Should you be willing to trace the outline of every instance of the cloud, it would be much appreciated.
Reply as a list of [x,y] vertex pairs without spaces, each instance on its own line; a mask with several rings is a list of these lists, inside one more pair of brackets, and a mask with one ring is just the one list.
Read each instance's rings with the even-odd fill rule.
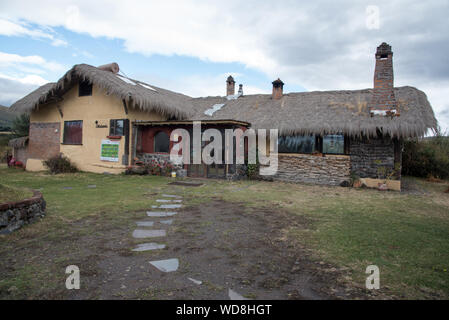
[[[236,94],[238,90],[239,78],[245,75],[236,72],[228,72],[230,73],[210,75],[195,74],[174,79],[158,76],[149,77],[144,75],[138,78],[145,82],[177,92],[183,93],[192,97],[219,96],[223,96],[226,95],[226,80],[229,75],[232,75],[236,81]],[[269,92],[256,86],[248,85],[243,84],[243,89],[245,95],[254,94],[269,93]]]
[[37,85],[27,83],[23,81],[5,78],[0,75],[0,105],[10,106],[13,103],[37,88]]
[[9,36],[27,36],[35,39],[48,40],[54,46],[67,46],[68,44],[64,39],[58,38],[53,34],[52,30],[47,28],[47,31],[36,28],[34,29],[30,28],[26,23],[22,22],[15,22],[0,18],[0,35]]
[[[44,28],[63,27],[74,32],[100,37],[123,40],[124,49],[132,53],[189,56],[212,62],[237,62],[262,72],[272,79],[279,77],[287,84],[304,87],[308,90],[351,89],[372,87],[375,48],[384,40],[393,46],[396,85],[412,85],[424,89],[445,126],[449,128],[449,120],[440,115],[447,105],[442,97],[449,95],[449,91],[444,86],[449,80],[449,20],[446,16],[449,9],[449,3],[445,1],[428,2],[419,0],[374,1],[379,10],[379,29],[367,29],[367,6],[372,5],[372,1],[320,1],[316,2],[282,1],[196,1],[192,0],[155,2],[131,0],[124,2],[94,1],[77,1],[75,6],[71,0],[28,2],[18,1],[5,1],[0,4],[1,15],[9,21],[25,21]],[[179,91],[196,95],[206,91],[190,82],[184,82]],[[223,92],[222,83],[214,82],[207,83],[198,78],[196,83],[211,88],[206,92]],[[20,34],[16,26],[9,26],[7,30]]]
[[[44,72],[42,69],[57,72],[65,71],[65,67],[58,63],[46,61],[43,57],[35,55],[31,56],[21,56],[21,55],[2,52],[0,50],[0,67],[5,68],[10,67],[14,67],[19,69],[26,70],[27,66],[34,65],[36,70],[37,69],[41,68],[40,72]],[[36,68],[37,65],[40,68]]]
[[0,78],[1,78],[22,83],[23,84],[33,85],[37,86],[41,86],[49,82],[49,81],[37,75],[27,75],[22,78],[17,78],[6,75],[0,73]]

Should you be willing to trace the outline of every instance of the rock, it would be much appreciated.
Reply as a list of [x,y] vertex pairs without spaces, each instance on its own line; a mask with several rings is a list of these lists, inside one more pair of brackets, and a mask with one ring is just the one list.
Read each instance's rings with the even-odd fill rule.
[[342,187],[350,187],[350,183],[347,181],[345,180],[341,182],[340,185]]

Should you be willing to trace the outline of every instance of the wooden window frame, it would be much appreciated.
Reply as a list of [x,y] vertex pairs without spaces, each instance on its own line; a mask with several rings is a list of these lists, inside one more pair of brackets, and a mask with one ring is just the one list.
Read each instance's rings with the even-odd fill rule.
[[[126,134],[126,120],[128,119],[110,119],[110,125],[109,132],[109,136],[119,137],[120,136],[125,136]],[[121,134],[117,134],[116,131],[116,127],[117,129],[116,122],[119,121],[123,121],[123,133]]]
[[[67,121],[64,121],[64,125],[63,130],[64,128],[63,137],[63,143],[61,144],[68,145],[82,145],[83,133],[83,120],[71,120]],[[69,123],[74,123],[77,122],[81,123],[81,142],[79,143],[68,142],[67,139],[67,135],[66,124]]]

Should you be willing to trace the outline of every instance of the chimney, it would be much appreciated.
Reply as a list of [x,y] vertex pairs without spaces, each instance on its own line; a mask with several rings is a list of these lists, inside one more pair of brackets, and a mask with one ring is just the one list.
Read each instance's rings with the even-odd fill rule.
[[239,84],[238,96],[242,96],[243,94],[243,85],[241,84]]
[[227,85],[226,90],[226,94],[227,96],[231,96],[235,94],[235,82],[232,76],[231,75],[227,78],[226,83]]
[[384,42],[377,48],[375,56],[376,62],[375,66],[373,95],[369,107],[371,115],[398,115],[396,107],[396,101],[394,91],[393,63],[392,60],[393,53],[391,50],[391,46]]
[[101,70],[108,71],[113,73],[116,74],[118,73],[120,69],[118,64],[114,62],[109,64],[98,66],[97,68]]
[[273,86],[272,93],[272,99],[278,99],[282,98],[283,94],[283,87],[284,83],[278,78],[278,79],[272,82]]

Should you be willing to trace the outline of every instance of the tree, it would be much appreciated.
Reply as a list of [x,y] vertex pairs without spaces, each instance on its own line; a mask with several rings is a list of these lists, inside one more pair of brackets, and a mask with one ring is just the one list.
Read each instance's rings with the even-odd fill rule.
[[30,119],[29,115],[25,113],[23,113],[15,118],[12,123],[12,131],[14,136],[17,137],[22,137],[27,136],[29,135]]

